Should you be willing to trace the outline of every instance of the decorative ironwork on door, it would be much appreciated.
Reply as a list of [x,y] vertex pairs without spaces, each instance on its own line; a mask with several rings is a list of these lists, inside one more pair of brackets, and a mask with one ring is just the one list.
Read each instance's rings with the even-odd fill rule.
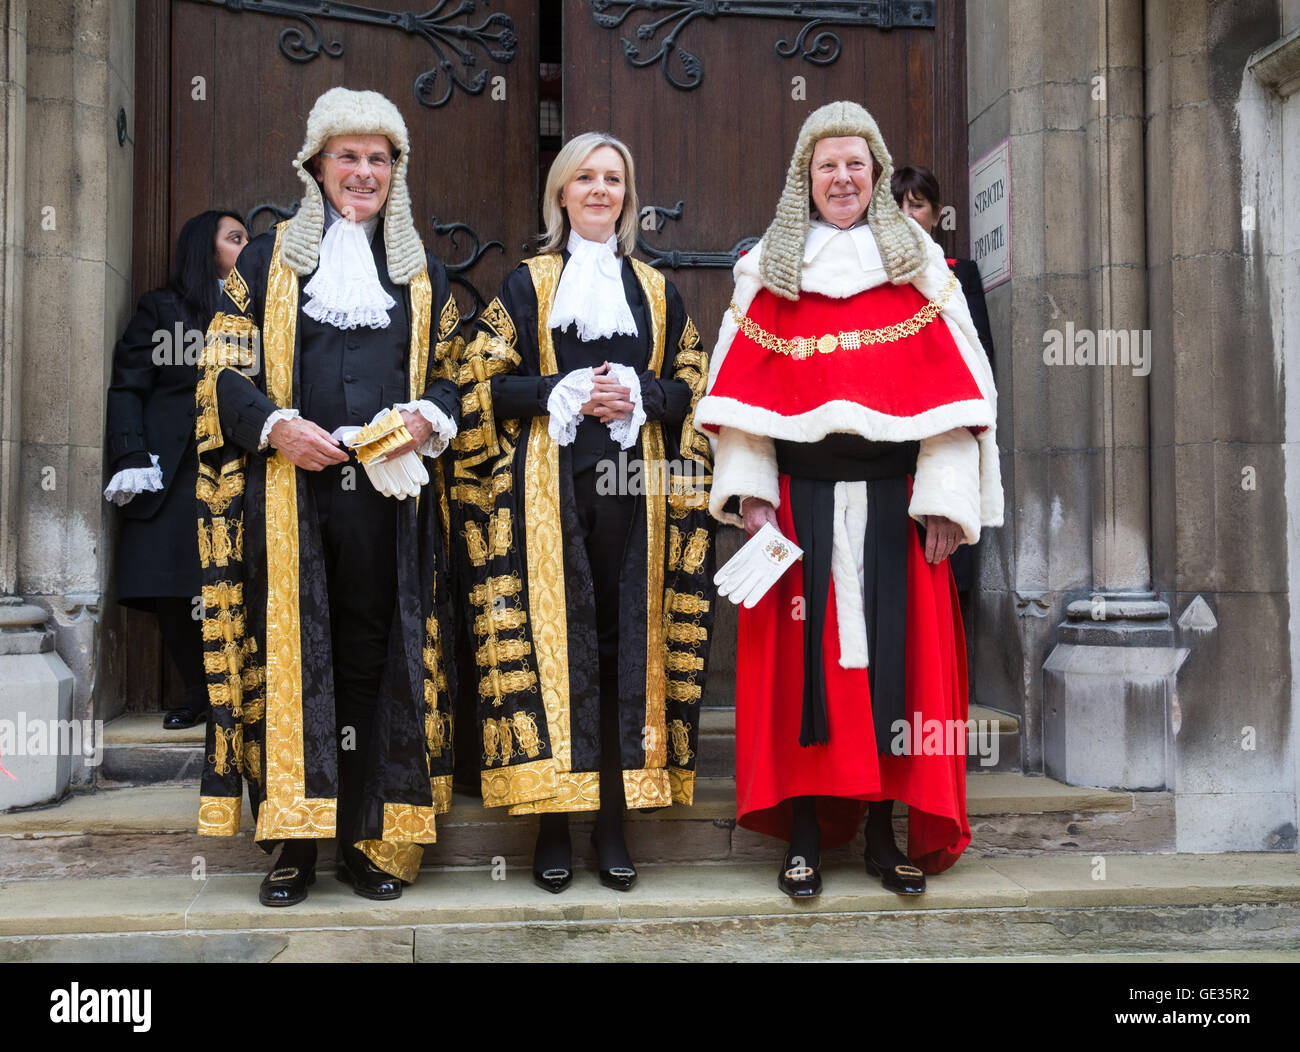
[[513,61],[518,42],[514,20],[502,12],[492,12],[478,26],[457,20],[473,14],[480,5],[474,0],[461,0],[454,10],[447,10],[452,0],[439,0],[425,13],[386,11],[357,4],[304,0],[186,0],[236,13],[253,13],[293,19],[303,24],[282,27],[277,39],[280,51],[290,61],[306,63],[323,54],[336,59],[344,54],[344,45],[338,38],[328,41],[315,19],[322,18],[397,30],[426,39],[436,57],[435,65],[416,76],[413,87],[416,100],[433,109],[447,104],[456,88],[470,95],[482,94],[488,82],[488,70],[478,68],[477,48],[500,65]]
[[[736,0],[589,0],[595,23],[605,29],[617,29],[635,13],[668,13],[637,25],[634,40],[619,37],[626,59],[634,68],[660,64],[664,77],[675,87],[688,92],[701,84],[704,71],[701,59],[681,46],[676,40],[689,23],[698,18],[760,18],[804,21],[804,25],[792,42],[783,38],[775,43],[776,54],[786,58],[797,55],[814,64],[829,65],[837,60],[843,48],[838,35],[828,27],[935,28],[935,0],[868,0],[861,2],[740,2]],[[663,28],[669,27],[665,36],[655,42]],[[674,57],[680,70],[672,69]]]

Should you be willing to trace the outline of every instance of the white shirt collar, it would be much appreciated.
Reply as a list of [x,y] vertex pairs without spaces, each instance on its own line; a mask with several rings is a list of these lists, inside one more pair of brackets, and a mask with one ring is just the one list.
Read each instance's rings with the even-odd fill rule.
[[852,240],[864,270],[870,270],[882,267],[883,263],[877,244],[865,218],[846,232],[820,219],[815,219],[811,221],[803,258],[805,264],[811,262],[831,240],[840,234],[847,234]]
[[[322,193],[325,202],[326,218],[324,232],[328,230],[333,223],[341,218],[340,214],[334,207],[326,195]],[[373,242],[373,237],[379,223],[379,213],[361,223],[368,242]]]
[[[603,243],[590,241],[584,238],[571,228],[566,246],[571,255],[576,253],[582,245],[597,245]],[[618,255],[618,246],[617,235],[614,234],[602,244],[616,256]]]

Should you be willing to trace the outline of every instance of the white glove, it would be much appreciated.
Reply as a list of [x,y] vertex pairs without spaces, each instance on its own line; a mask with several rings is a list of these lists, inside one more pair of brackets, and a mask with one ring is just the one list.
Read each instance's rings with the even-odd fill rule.
[[372,484],[381,494],[401,500],[409,496],[418,496],[421,488],[429,481],[429,476],[417,452],[409,451],[395,458],[373,460],[363,465]]
[[760,600],[787,569],[802,557],[803,550],[786,538],[770,523],[766,523],[715,575],[714,580],[719,595],[749,610]]
[[379,411],[365,428],[344,427],[336,430],[332,436],[354,450],[374,488],[382,494],[402,500],[409,496],[418,496],[421,487],[430,480],[418,451],[410,450],[396,457],[383,451],[393,449],[412,440],[396,408]]

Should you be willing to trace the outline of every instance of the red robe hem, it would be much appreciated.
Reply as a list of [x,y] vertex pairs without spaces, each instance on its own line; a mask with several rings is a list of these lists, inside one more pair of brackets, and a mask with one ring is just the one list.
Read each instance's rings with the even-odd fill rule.
[[[791,569],[752,610],[739,610],[736,703],[737,822],[744,828],[789,840],[792,797],[816,795],[823,848],[832,849],[850,842],[862,824],[868,800],[897,799],[909,806],[907,854],[924,873],[937,874],[953,865],[971,840],[965,792],[966,752],[947,749],[928,755],[917,744],[910,755],[877,754],[871,707],[869,669],[841,669],[834,586],[832,581],[823,640],[823,663],[829,731],[828,744],[803,748],[798,743],[802,704],[803,664],[803,621],[796,619],[804,607],[801,570]],[[911,728],[937,719],[945,730],[968,717],[964,630],[948,559],[934,567],[925,561],[916,529],[908,530],[908,603],[906,633],[906,717]],[[787,537],[796,537],[789,502],[789,478],[781,475],[778,526]]]

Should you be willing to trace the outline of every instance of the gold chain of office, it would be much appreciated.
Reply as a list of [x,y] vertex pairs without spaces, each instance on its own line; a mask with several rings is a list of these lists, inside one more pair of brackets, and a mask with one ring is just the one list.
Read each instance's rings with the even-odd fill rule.
[[730,304],[729,310],[736,323],[747,338],[767,350],[801,359],[810,358],[816,351],[827,355],[840,348],[855,350],[865,345],[893,342],[917,334],[938,316],[952,294],[960,286],[956,276],[950,273],[947,283],[935,299],[927,302],[915,315],[902,321],[880,329],[863,329],[823,335],[817,338],[801,337],[786,339],[775,336],[741,313],[734,300]]

